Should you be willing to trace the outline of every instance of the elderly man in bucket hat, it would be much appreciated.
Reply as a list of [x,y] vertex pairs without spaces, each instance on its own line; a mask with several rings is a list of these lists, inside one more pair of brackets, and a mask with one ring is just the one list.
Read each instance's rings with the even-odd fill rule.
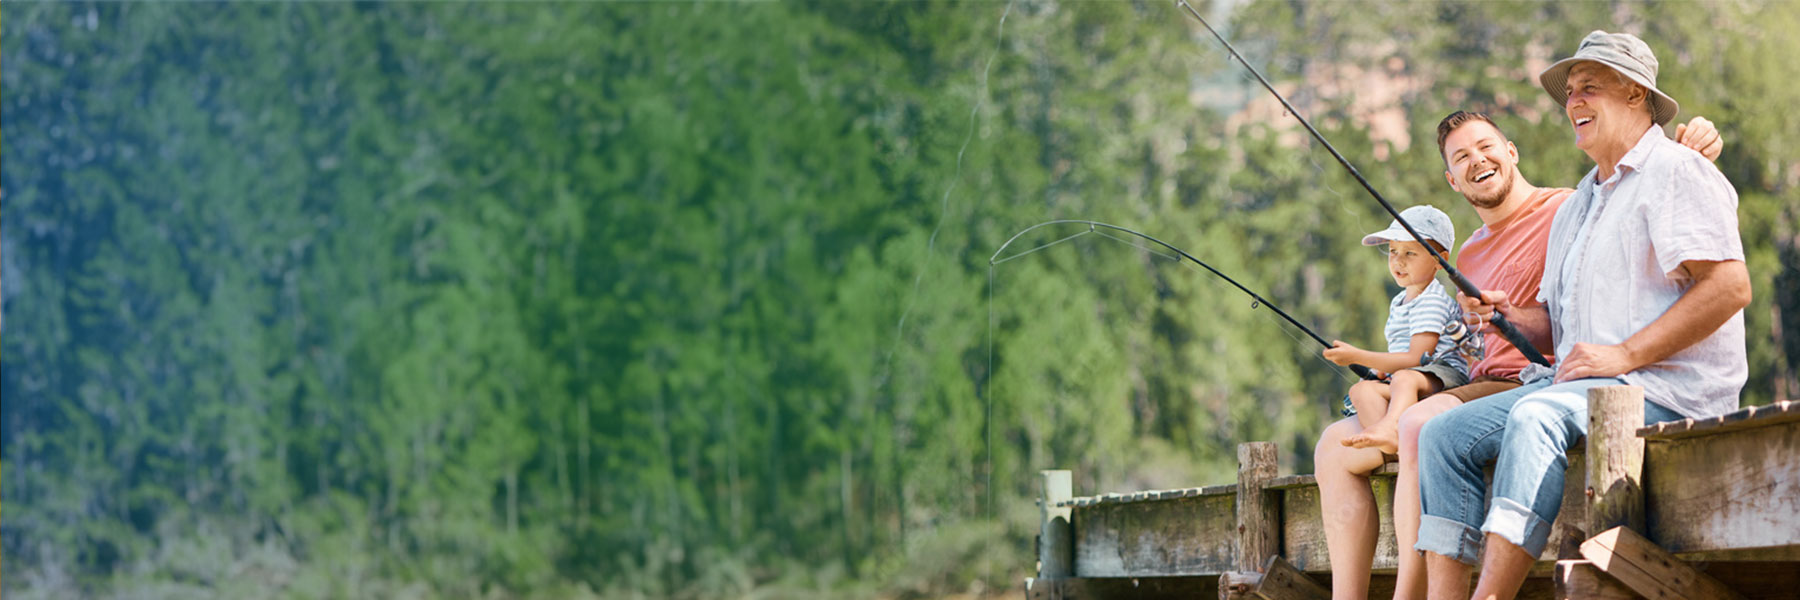
[[[1539,76],[1541,85],[1563,105],[1578,147],[1597,163],[1559,210],[1552,224],[1537,308],[1511,305],[1504,293],[1484,292],[1479,300],[1463,298],[1465,311],[1484,316],[1499,310],[1534,339],[1552,341],[1558,367],[1527,369],[1522,387],[1457,406],[1423,425],[1418,452],[1423,513],[1416,548],[1426,553],[1431,598],[1468,598],[1468,568],[1480,557],[1483,566],[1474,598],[1514,597],[1532,564],[1542,554],[1560,506],[1567,448],[1587,433],[1587,389],[1627,383],[1645,389],[1645,422],[1716,416],[1734,409],[1747,373],[1742,310],[1750,301],[1750,286],[1737,226],[1735,190],[1705,157],[1665,137],[1661,129],[1678,111],[1678,104],[1655,85],[1659,65],[1647,44],[1633,35],[1595,32],[1585,38],[1573,57],[1557,62]],[[1495,460],[1491,506],[1484,501],[1483,464]]]

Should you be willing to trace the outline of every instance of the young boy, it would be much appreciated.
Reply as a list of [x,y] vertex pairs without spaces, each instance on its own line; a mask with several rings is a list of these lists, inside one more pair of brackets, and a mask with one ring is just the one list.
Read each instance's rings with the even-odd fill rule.
[[[1403,290],[1392,299],[1384,332],[1388,352],[1367,351],[1337,340],[1324,352],[1324,357],[1339,365],[1360,364],[1391,374],[1388,381],[1362,381],[1352,387],[1346,397],[1344,415],[1356,415],[1364,431],[1341,440],[1343,445],[1361,448],[1374,447],[1388,454],[1397,454],[1399,414],[1423,397],[1467,382],[1468,363],[1449,333],[1461,333],[1461,309],[1435,278],[1439,266],[1429,253],[1395,220],[1387,229],[1365,236],[1362,243],[1367,246],[1386,244],[1390,274]],[[1402,212],[1402,216],[1442,255],[1454,244],[1454,227],[1446,213],[1429,206],[1415,206]],[[1480,336],[1453,336],[1478,341]]]

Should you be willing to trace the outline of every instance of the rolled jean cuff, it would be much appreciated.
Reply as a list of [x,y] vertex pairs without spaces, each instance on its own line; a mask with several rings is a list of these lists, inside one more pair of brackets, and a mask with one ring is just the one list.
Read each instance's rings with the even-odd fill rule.
[[1413,549],[1419,551],[1432,552],[1471,565],[1479,564],[1482,536],[1480,531],[1459,521],[1428,515],[1422,515],[1418,533],[1418,540]]
[[1530,556],[1537,557],[1542,555],[1547,545],[1552,524],[1542,519],[1526,506],[1506,498],[1494,497],[1488,514],[1481,531],[1498,535],[1527,552]]

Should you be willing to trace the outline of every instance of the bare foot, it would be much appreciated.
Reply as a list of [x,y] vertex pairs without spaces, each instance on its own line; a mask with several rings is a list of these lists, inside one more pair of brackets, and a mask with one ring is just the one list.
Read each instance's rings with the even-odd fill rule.
[[1397,428],[1384,422],[1374,425],[1360,433],[1343,439],[1340,443],[1345,446],[1356,448],[1376,448],[1385,454],[1397,454]]

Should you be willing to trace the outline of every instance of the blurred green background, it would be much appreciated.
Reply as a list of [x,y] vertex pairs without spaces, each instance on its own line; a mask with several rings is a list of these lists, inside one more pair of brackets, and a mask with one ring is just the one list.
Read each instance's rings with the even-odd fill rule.
[[[1392,286],[1380,255],[1357,244],[1389,218],[1172,2],[395,2],[132,3],[6,2],[0,9],[4,442],[1,583],[8,598],[924,597],[1015,594],[1032,569],[1037,469],[1073,468],[1078,494],[1231,482],[1236,442],[1277,441],[1287,472],[1309,472],[1310,446],[1350,381],[1297,332],[1207,274],[1092,235],[989,269],[988,258],[1012,233],[1050,218],[1096,219],[1139,229],[1182,247],[1244,282],[1329,337],[1377,346]],[[1635,31],[1659,53],[1663,89],[1722,129],[1754,285],[1745,405],[1795,396],[1800,339],[1800,84],[1800,2],[1303,2],[1256,0],[1203,8],[1393,202],[1444,207],[1465,238],[1480,222],[1443,180],[1433,129],[1453,109],[1489,110],[1516,141],[1535,184],[1570,186],[1590,167],[1534,76],[1592,29]],[[1036,231],[1014,251],[1077,232]]]

